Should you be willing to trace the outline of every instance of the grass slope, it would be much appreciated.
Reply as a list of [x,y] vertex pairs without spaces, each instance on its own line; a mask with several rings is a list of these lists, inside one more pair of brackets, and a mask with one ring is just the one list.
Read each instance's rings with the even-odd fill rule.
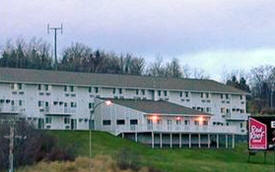
[[[146,166],[152,166],[167,172],[182,172],[186,171],[190,172],[203,171],[213,171],[222,172],[226,171],[235,172],[245,171],[256,172],[260,171],[263,172],[273,170],[273,153],[267,153],[267,161],[264,165],[264,156],[262,152],[250,158],[253,163],[247,163],[248,155],[247,147],[245,144],[237,145],[236,149],[217,149],[219,150],[213,149],[151,149],[150,147],[127,140],[119,138],[103,132],[92,132],[92,155],[110,155],[115,158],[116,153],[123,148],[128,148],[132,151],[140,155],[142,164]],[[77,156],[89,156],[89,133],[85,131],[50,131],[49,133],[57,137],[60,146],[67,145],[71,146],[72,149]]]

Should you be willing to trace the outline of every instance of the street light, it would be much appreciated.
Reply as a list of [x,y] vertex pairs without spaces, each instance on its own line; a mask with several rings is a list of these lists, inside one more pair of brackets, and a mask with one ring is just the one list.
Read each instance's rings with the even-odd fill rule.
[[[110,100],[107,100],[100,102],[93,106],[93,108],[90,114],[89,125],[89,151],[90,159],[92,159],[92,152],[91,154],[92,150],[92,144],[91,139],[92,127],[91,123],[92,125],[92,116],[95,111],[96,108],[100,106],[99,105],[103,104],[104,103],[108,106],[112,105],[114,103]],[[92,166],[91,161],[90,163],[90,172],[92,168]]]

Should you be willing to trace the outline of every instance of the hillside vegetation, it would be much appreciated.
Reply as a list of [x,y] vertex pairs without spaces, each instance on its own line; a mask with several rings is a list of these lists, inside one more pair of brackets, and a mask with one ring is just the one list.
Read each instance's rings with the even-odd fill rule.
[[[267,153],[267,162],[264,164],[264,154],[261,152],[256,154],[256,156],[251,157],[251,163],[248,163],[248,156],[247,145],[243,144],[238,145],[235,149],[195,149],[152,149],[145,145],[140,144],[124,139],[119,138],[103,132],[92,132],[92,156],[101,155],[107,155],[113,157],[113,159],[117,159],[118,152],[122,149],[128,149],[139,157],[141,165],[154,167],[165,172],[200,171],[234,171],[238,172],[243,171],[261,171],[261,172],[273,170],[273,153]],[[69,145],[74,150],[74,154],[78,156],[89,156],[89,133],[85,131],[51,131],[50,133],[58,138],[58,143],[60,146],[65,145]]]

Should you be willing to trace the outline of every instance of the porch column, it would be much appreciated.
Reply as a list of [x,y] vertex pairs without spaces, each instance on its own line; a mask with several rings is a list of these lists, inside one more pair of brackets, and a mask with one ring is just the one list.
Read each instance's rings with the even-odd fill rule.
[[198,134],[198,147],[201,148],[201,137],[200,136],[202,135]]
[[225,138],[225,143],[226,141],[225,145],[227,149],[228,147],[228,135],[226,133]]
[[138,141],[137,132],[135,132],[135,142],[137,142]]
[[170,148],[172,148],[172,143],[173,145],[172,140],[172,133],[170,133]]
[[182,134],[180,132],[179,137],[179,148],[183,147],[182,146]]
[[154,148],[154,133],[152,131],[151,135],[152,139],[152,148]]
[[208,148],[210,148],[210,134],[208,134]]
[[217,133],[216,138],[216,143],[217,141],[216,145],[217,143],[217,148],[219,148],[219,135]]
[[162,148],[162,144],[163,142],[162,137],[162,133],[160,133],[160,148]]
[[232,148],[235,148],[235,136],[236,135],[232,134]]
[[189,148],[191,148],[191,134],[189,134]]

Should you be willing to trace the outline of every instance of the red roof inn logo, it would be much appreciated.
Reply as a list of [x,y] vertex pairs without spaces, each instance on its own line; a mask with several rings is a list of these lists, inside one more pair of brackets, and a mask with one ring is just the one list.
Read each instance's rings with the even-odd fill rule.
[[250,149],[261,150],[266,150],[267,148],[267,126],[264,124],[252,118],[250,118],[249,121],[249,147]]

